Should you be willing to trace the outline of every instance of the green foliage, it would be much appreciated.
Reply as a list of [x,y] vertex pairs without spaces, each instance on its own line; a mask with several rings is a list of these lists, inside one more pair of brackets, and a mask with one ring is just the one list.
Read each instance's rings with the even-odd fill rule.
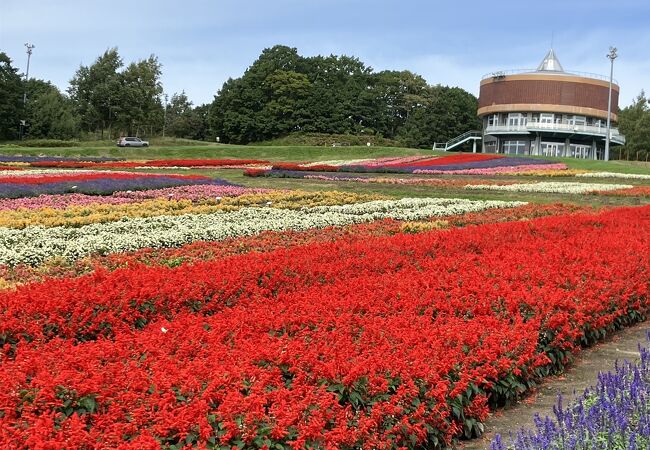
[[80,66],[70,83],[69,93],[76,107],[77,114],[79,114],[82,127],[86,130],[93,131],[101,129],[103,138],[103,132],[106,128],[110,129],[116,118],[116,112],[120,109],[121,93],[121,84],[120,77],[117,71],[124,65],[115,47],[106,51],[90,66]]
[[100,130],[103,140],[104,130],[108,130],[110,139],[113,127],[117,126],[121,134],[134,135],[146,130],[152,134],[154,130],[158,131],[162,124],[162,106],[159,97],[162,92],[161,78],[161,65],[153,54],[147,59],[131,63],[122,71],[124,64],[115,47],[106,51],[91,66],[80,66],[70,83],[69,93],[73,101],[83,129],[89,132]]
[[428,87],[424,94],[425,101],[415,106],[398,134],[398,139],[409,147],[429,147],[434,141],[443,142],[470,130],[482,128],[476,114],[478,103],[476,97],[460,88],[454,87],[452,88],[438,85],[433,87]]
[[18,134],[20,115],[22,112],[22,106],[23,84],[17,68],[13,68],[11,59],[3,52],[0,52],[0,139],[5,140],[12,139],[16,139]]
[[209,109],[209,105],[202,105],[192,109],[192,102],[188,100],[187,96],[184,91],[179,94],[175,93],[166,109],[165,120],[166,135],[180,138],[202,140],[209,138],[207,120]]
[[255,145],[272,146],[323,146],[332,147],[365,146],[369,141],[372,146],[391,147],[399,147],[402,145],[397,141],[374,135],[333,134],[321,133],[296,132],[276,139],[256,143]]
[[641,160],[647,160],[650,154],[650,99],[646,98],[644,91],[641,91],[633,103],[619,112],[619,131],[626,136],[626,145],[619,150],[619,155],[625,154],[627,159],[638,157]]
[[430,87],[422,77],[407,71],[384,71],[376,73],[356,58],[345,56],[329,56],[301,57],[295,48],[276,46],[265,50],[240,79],[228,79],[216,96],[207,118],[212,136],[219,136],[221,142],[242,144],[271,140],[294,133],[310,133],[379,136],[399,140],[412,146],[428,146],[435,140],[448,139],[478,126],[476,115],[477,99],[460,88]]
[[74,107],[70,99],[62,94],[57,88],[50,83],[42,80],[31,79],[27,83],[28,98],[26,115],[27,121],[26,137],[40,139],[69,139],[78,137],[79,131],[78,117],[74,111]]
[[119,91],[119,108],[116,121],[122,132],[129,135],[138,135],[143,130],[148,128],[153,132],[153,127],[158,125],[162,116],[162,105],[159,98],[162,93],[162,86],[160,79],[162,73],[160,64],[156,56],[152,55],[147,59],[132,63],[119,75],[120,84]]

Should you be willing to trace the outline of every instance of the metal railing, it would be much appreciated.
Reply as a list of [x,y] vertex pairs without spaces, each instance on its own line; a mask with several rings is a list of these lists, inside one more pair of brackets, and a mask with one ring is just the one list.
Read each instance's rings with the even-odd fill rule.
[[433,146],[433,150],[444,150],[446,151],[469,140],[473,140],[482,139],[482,132],[477,130],[471,130],[460,135],[445,142],[434,142]]
[[[507,70],[502,70],[489,73],[482,76],[481,81],[490,78],[495,78],[504,77],[509,75],[524,74],[530,73],[531,74],[548,74],[567,75],[571,75],[601,80],[609,82],[609,77],[607,76],[594,73],[577,71],[569,70],[560,72],[548,71],[539,71],[535,69],[511,69]],[[613,83],[618,85],[618,83],[614,78]]]
[[[487,126],[485,130],[486,134],[499,133],[529,133],[533,131],[556,131],[569,133],[593,135],[606,137],[607,133],[606,127],[602,127],[585,125],[578,125],[567,123],[546,123],[535,121],[531,121],[524,125],[497,125]],[[619,133],[618,129],[613,127],[611,130],[610,138],[614,141],[624,143],[626,138]]]

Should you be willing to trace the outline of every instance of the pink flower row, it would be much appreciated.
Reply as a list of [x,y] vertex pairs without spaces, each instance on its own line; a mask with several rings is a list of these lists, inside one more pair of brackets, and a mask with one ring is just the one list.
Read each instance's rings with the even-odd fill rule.
[[81,194],[71,194],[41,195],[37,197],[9,199],[0,199],[0,210],[14,210],[19,208],[30,209],[44,208],[63,209],[72,206],[82,206],[94,204],[109,204],[114,205],[119,204],[134,203],[148,199],[163,198],[185,199],[195,201],[218,197],[232,197],[244,194],[269,192],[269,189],[255,189],[236,186],[201,185],[189,185],[144,191],[118,192],[108,196],[97,196]]
[[440,170],[424,169],[414,170],[413,174],[433,174],[468,175],[491,175],[503,173],[507,173],[526,172],[540,170],[563,170],[568,168],[564,163],[554,163],[552,164],[534,164],[530,165],[508,166],[488,168],[463,169],[459,170],[450,170],[444,171]]
[[202,185],[188,185],[183,186],[150,190],[127,192],[116,192],[113,196],[130,199],[138,201],[149,199],[173,197],[175,199],[185,199],[195,201],[218,197],[233,197],[245,194],[264,193],[273,191],[269,189],[251,188],[236,186]]
[[[184,166],[171,166],[153,167],[156,169],[185,170],[197,170],[202,169],[206,170],[225,169],[251,169],[251,168],[267,170],[271,170],[272,166],[270,165],[252,165],[241,164],[237,165],[225,165],[216,167],[214,166],[194,166],[190,167]],[[138,166],[134,169],[152,169],[152,166]]]

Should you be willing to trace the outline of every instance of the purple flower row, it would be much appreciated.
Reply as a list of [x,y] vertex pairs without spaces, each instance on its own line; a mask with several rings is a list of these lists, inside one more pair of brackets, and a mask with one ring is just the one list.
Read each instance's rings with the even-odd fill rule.
[[444,165],[418,166],[406,166],[394,167],[361,165],[357,165],[341,166],[338,171],[343,172],[362,173],[373,172],[400,173],[412,173],[415,171],[429,170],[442,171],[452,171],[489,168],[521,166],[542,165],[552,164],[552,162],[547,160],[533,158],[515,157],[505,157],[499,158]]
[[554,418],[535,416],[536,430],[521,430],[511,443],[505,443],[502,437],[497,435],[491,445],[491,450],[504,450],[509,449],[522,450],[563,449],[603,449],[624,448],[638,450],[650,448],[650,349],[640,347],[641,357],[640,363],[636,364],[626,361],[616,365],[614,372],[599,375],[596,387],[585,391],[581,398],[567,407],[563,407],[561,396],[554,410]]
[[104,178],[76,181],[67,181],[38,184],[16,183],[0,183],[0,198],[10,198],[33,197],[45,194],[56,194],[79,193],[90,195],[109,195],[117,191],[135,191],[165,188],[169,187],[202,184],[221,186],[235,186],[222,179],[184,179],[173,177],[161,176],[159,177],[125,178],[124,179]]

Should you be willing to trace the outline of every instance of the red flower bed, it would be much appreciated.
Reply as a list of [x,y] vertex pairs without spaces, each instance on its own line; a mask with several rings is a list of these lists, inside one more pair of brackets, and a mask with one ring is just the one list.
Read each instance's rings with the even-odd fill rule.
[[263,177],[269,171],[265,169],[259,169],[251,168],[249,169],[245,169],[243,173],[245,175],[243,176],[254,177]]
[[224,166],[244,165],[255,164],[266,164],[269,162],[264,160],[244,159],[165,159],[161,160],[153,160],[142,162],[124,161],[126,162],[90,162],[68,161],[44,161],[34,162],[29,165],[36,167],[76,168],[108,168],[112,169],[117,168],[154,167],[186,167],[209,166],[217,167]]
[[164,177],[169,178],[195,180],[206,180],[210,177],[195,175],[181,175],[171,174],[165,175],[141,173],[117,173],[113,172],[77,173],[72,172],[67,174],[38,175],[32,176],[8,177],[10,176],[0,178],[0,184],[40,184],[62,182],[84,181],[100,179],[126,179],[149,178]]
[[551,360],[558,367],[570,357],[568,352],[641,315],[647,310],[650,267],[650,207],[616,210],[602,214],[544,218],[526,222],[486,225],[440,232],[370,238],[357,242],[316,244],[183,266],[173,269],[136,265],[110,273],[100,272],[73,280],[55,280],[0,294],[0,335],[5,341],[0,376],[0,440],[22,446],[102,445],[141,448],[190,444],[253,447],[288,445],[295,447],[362,448],[435,447],[462,433],[475,434],[487,411],[488,395],[493,403],[516,396],[530,378],[546,373]]
[[610,191],[596,191],[589,193],[593,195],[609,196],[632,197],[650,197],[650,186],[634,186],[636,187],[629,188]]
[[286,170],[303,171],[326,172],[335,172],[339,171],[340,167],[331,165],[320,164],[320,165],[305,166],[295,163],[274,163],[271,169],[278,170]]
[[452,164],[456,164],[490,160],[502,158],[502,155],[490,154],[459,153],[459,154],[416,161],[407,163],[395,164],[387,164],[386,167],[417,167],[440,166]]
[[211,159],[193,159],[171,160],[166,159],[164,160],[155,160],[149,161],[144,165],[154,167],[160,167],[177,166],[181,167],[204,166],[221,166],[238,165],[261,164],[265,164],[270,163],[266,160],[244,159],[223,159],[219,160]]

